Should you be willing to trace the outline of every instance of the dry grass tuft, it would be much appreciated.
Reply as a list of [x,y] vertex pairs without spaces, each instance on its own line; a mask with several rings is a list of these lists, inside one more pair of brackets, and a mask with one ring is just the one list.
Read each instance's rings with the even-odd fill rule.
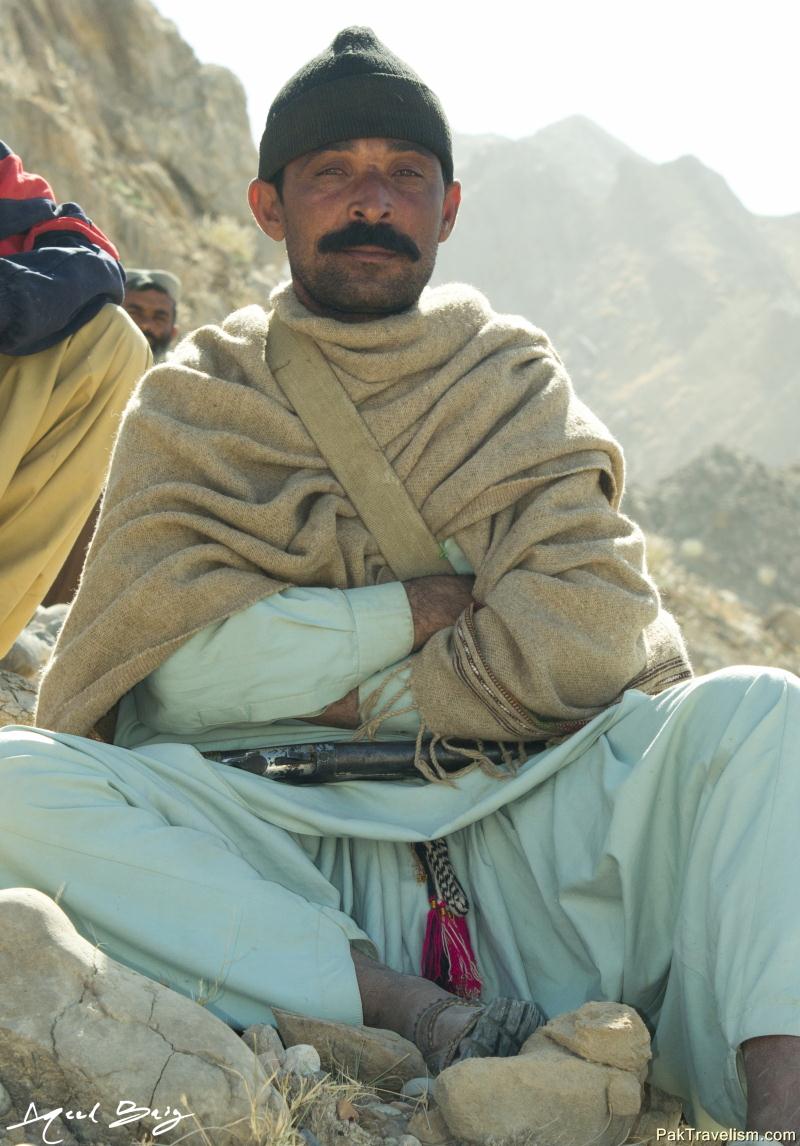
[[[365,1146],[376,1138],[352,1122],[339,1120],[337,1109],[343,1101],[352,1104],[358,1110],[378,1098],[370,1087],[341,1071],[323,1078],[311,1078],[294,1075],[274,1075],[255,1085],[239,1076],[247,1091],[250,1105],[249,1118],[214,1127],[204,1126],[198,1123],[173,1140],[172,1144],[189,1143],[193,1146],[219,1146],[223,1143],[236,1142],[238,1146],[306,1146],[299,1130],[307,1129],[324,1138],[334,1137],[345,1139],[353,1146]],[[147,1133],[137,1141],[137,1146],[164,1146],[164,1140]]]

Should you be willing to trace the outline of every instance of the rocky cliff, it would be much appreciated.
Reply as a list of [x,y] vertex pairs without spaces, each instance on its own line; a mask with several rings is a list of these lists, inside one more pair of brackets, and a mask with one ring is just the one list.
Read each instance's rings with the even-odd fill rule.
[[256,229],[246,204],[246,188],[256,169],[256,154],[247,119],[244,92],[238,80],[223,68],[200,64],[173,24],[160,16],[149,0],[0,0],[0,137],[22,156],[27,168],[47,177],[60,201],[75,200],[116,243],[126,265],[161,266],[181,275],[186,298],[178,319],[183,329],[224,316],[235,307],[261,298],[276,279],[283,252]]

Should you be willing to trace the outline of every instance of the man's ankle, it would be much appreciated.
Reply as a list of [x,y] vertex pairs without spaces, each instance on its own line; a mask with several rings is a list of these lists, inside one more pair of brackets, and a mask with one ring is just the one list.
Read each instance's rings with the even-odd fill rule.
[[741,1045],[747,1085],[747,1129],[763,1134],[767,1132],[793,1132],[800,1138],[800,1037],[777,1035],[749,1039]]

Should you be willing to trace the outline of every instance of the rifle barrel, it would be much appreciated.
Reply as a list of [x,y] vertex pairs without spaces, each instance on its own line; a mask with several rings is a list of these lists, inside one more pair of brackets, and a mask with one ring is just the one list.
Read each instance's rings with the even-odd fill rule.
[[[336,742],[323,742],[267,747],[261,749],[216,751],[204,754],[209,758],[267,778],[297,784],[340,782],[359,779],[403,779],[420,775],[414,764],[416,745],[414,741]],[[475,742],[453,741],[453,749],[437,744],[436,751],[437,760],[445,771],[455,771],[468,764],[468,758],[454,749],[462,745],[475,750],[478,746]],[[480,744],[481,750],[493,763],[503,763],[501,746],[494,742]],[[423,749],[431,742],[423,740]]]

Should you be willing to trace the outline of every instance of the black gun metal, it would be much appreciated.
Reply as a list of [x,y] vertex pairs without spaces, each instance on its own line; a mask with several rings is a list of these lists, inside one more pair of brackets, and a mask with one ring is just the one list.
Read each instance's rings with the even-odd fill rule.
[[[393,780],[421,776],[414,764],[415,741],[357,742],[340,741],[276,746],[253,749],[225,750],[203,753],[208,758],[271,779],[294,784],[313,784],[363,780]],[[474,742],[451,741],[452,748],[436,744],[436,759],[445,771],[456,771],[469,763],[469,759],[454,749],[460,746],[475,750],[479,746]],[[482,743],[480,747],[485,756],[494,763],[503,764],[503,753],[498,743]],[[526,746],[526,751],[536,750],[531,746]],[[427,747],[429,741],[423,741],[423,747]]]

